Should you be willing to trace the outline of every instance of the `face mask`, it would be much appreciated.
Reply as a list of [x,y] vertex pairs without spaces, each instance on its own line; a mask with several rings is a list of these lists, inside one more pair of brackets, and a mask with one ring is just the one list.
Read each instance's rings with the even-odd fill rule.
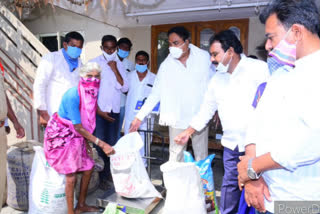
[[129,51],[125,51],[119,48],[118,51],[118,56],[124,59],[124,58],[128,57],[130,52]]
[[139,73],[143,73],[148,69],[147,64],[143,65],[136,64],[135,68],[137,72],[138,71]]
[[67,51],[66,51],[69,56],[74,59],[80,58],[78,57],[81,55],[82,51],[83,50],[77,47],[69,46],[67,47]]
[[271,75],[277,70],[281,67],[284,66],[281,62],[277,61],[274,57],[268,57],[267,60],[268,68]]
[[117,51],[116,51],[110,55],[103,51],[103,54],[105,58],[108,62],[110,61],[114,61],[115,60],[117,55]]
[[269,53],[269,57],[271,57],[275,59],[279,64],[283,65],[287,65],[291,67],[293,67],[295,66],[296,56],[296,44],[291,44],[288,42],[286,40],[287,37],[289,32],[291,32],[291,29],[289,29],[285,36],[273,50]]
[[223,61],[225,57],[227,52],[226,51],[221,61],[216,68],[217,72],[223,73],[227,73],[229,68],[230,62],[231,64],[232,56],[230,59],[227,65],[225,65],[224,66]]
[[169,47],[169,51],[171,56],[176,59],[179,59],[183,53],[183,49],[182,51],[181,47],[186,44],[184,42],[181,46],[177,47]]

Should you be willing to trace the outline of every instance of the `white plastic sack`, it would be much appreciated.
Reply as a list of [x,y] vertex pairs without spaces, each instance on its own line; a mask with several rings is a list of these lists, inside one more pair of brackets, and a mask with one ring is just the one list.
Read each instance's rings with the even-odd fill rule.
[[190,163],[176,162],[170,161],[160,166],[160,168],[163,173],[164,183],[167,190],[166,199],[162,214],[166,214],[189,213],[196,214],[207,214],[205,200],[199,170],[194,163]]
[[67,207],[65,191],[65,175],[60,174],[55,171],[47,162],[44,153],[43,148],[37,146],[34,147],[35,153],[31,171],[29,191],[29,214],[64,214],[68,212]]
[[161,195],[155,188],[152,184],[149,178],[142,159],[140,155],[139,151],[143,146],[143,142],[138,132],[134,132],[126,135],[121,138],[114,147],[116,153],[110,157],[110,166],[114,184],[116,192],[120,195],[124,197],[131,198],[142,198],[157,197],[161,198]]

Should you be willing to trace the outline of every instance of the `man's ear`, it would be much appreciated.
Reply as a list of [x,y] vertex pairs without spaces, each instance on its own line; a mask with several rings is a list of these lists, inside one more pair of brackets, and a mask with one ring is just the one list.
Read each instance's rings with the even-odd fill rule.
[[63,47],[66,51],[67,50],[68,44],[65,42],[63,42]]
[[233,56],[235,52],[233,47],[229,47],[229,49],[227,51],[229,56]]
[[302,40],[303,36],[303,32],[306,30],[304,26],[299,24],[293,24],[291,28],[291,30],[293,33],[293,38],[295,42],[300,41]]

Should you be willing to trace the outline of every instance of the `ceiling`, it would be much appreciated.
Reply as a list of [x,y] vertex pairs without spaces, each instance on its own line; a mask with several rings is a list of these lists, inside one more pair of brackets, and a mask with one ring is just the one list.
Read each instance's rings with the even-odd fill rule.
[[55,3],[56,6],[87,16],[96,20],[110,24],[119,27],[129,27],[153,25],[188,22],[192,22],[214,20],[232,19],[239,18],[248,18],[257,15],[260,9],[270,1],[268,0],[127,0],[127,7],[122,0],[109,0],[108,7],[105,11],[101,6],[99,0],[93,0],[86,12],[84,6],[79,6],[71,4],[66,0],[61,0]]

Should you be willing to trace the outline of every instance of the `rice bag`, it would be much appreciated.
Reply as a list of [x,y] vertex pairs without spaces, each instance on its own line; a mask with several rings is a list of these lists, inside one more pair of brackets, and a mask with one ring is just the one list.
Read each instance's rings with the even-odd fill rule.
[[213,172],[211,166],[213,160],[215,156],[215,154],[210,155],[204,159],[196,162],[190,153],[186,151],[184,151],[184,161],[187,162],[193,162],[199,169],[199,171],[201,179],[206,200],[206,206],[208,214],[219,213],[219,209],[218,209],[215,191],[214,185],[214,181]]

